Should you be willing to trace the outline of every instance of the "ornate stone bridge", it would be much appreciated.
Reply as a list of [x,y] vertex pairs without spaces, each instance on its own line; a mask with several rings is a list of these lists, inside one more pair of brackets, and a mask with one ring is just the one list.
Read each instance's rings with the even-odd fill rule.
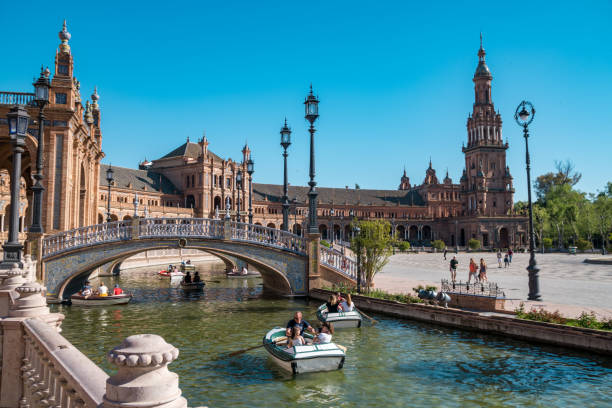
[[225,220],[198,218],[135,218],[137,219],[100,224],[67,231],[44,238],[42,243],[41,274],[49,297],[63,298],[70,295],[66,290],[70,282],[84,277],[97,267],[147,250],[166,248],[191,248],[203,250],[221,258],[233,257],[252,264],[261,272],[265,288],[286,295],[307,296],[309,288],[334,283],[356,284],[356,262],[337,251],[320,246],[318,233],[306,238],[284,231],[256,225]]

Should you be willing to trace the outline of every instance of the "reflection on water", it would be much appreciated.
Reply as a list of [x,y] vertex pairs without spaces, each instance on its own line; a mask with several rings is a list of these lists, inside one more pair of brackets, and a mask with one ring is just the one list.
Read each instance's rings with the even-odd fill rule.
[[343,370],[327,373],[304,374],[294,377],[275,366],[262,348],[231,358],[224,357],[227,353],[259,344],[269,328],[286,323],[295,310],[304,310],[306,318],[314,324],[317,303],[308,303],[304,300],[271,298],[262,296],[262,281],[258,278],[226,279],[219,269],[201,271],[207,284],[203,292],[184,293],[175,283],[156,277],[157,268],[135,270],[117,278],[104,278],[107,284],[120,283],[123,288],[135,295],[133,302],[126,306],[98,307],[54,306],[67,317],[63,324],[63,335],[108,372],[113,368],[105,361],[105,354],[129,335],[155,332],[180,349],[179,359],[169,367],[180,375],[180,385],[191,406],[233,407],[300,406],[340,407],[381,406],[385,407],[478,406],[612,406],[612,360],[488,336],[378,316],[379,325],[337,331],[334,340],[349,349]]

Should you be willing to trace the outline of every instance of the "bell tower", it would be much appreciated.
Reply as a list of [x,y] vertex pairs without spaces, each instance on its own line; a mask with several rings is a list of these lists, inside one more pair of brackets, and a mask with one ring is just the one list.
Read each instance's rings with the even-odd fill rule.
[[501,115],[495,110],[491,95],[491,84],[493,78],[485,60],[486,53],[483,47],[481,33],[480,40],[480,47],[478,51],[478,64],[473,78],[475,95],[472,113],[467,118],[467,145],[462,148],[465,155],[465,168],[462,183],[463,193],[466,214],[487,215],[487,216],[506,215],[513,207],[513,198],[512,179],[506,163],[506,150],[509,144],[502,141],[502,122]]

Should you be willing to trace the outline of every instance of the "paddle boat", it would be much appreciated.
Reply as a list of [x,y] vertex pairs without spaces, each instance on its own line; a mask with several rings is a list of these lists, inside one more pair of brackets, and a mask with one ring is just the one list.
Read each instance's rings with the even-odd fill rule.
[[226,277],[231,278],[243,278],[261,276],[258,272],[250,271],[245,268],[242,269],[244,270],[240,271],[236,269],[226,272]]
[[328,313],[326,304],[323,304],[318,308],[316,313],[317,317],[321,322],[325,322],[332,323],[335,329],[342,328],[351,328],[360,327],[362,322],[362,318],[360,313],[356,310],[349,312]]
[[182,272],[178,271],[173,271],[163,270],[159,272],[158,271],[158,275],[162,277],[163,277],[177,278],[182,277],[186,275]]
[[180,283],[181,288],[186,291],[194,291],[201,290],[204,288],[205,284],[203,281],[197,282],[185,283],[183,279]]
[[[275,363],[282,368],[294,374],[313,372],[330,371],[342,369],[345,359],[345,352],[339,347],[333,343],[311,344],[289,348],[286,348],[286,329],[281,327],[276,327],[268,332],[263,339],[263,346],[268,352]],[[304,332],[304,339],[312,339],[312,335]]]
[[118,305],[125,304],[129,303],[133,296],[132,294],[126,294],[102,296],[94,295],[86,296],[76,293],[71,296],[70,300],[73,305],[86,306],[97,306]]

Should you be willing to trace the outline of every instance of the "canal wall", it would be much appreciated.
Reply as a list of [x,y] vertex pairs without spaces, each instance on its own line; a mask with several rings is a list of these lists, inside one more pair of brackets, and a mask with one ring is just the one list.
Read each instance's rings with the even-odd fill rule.
[[[476,312],[417,303],[408,304],[356,295],[352,295],[352,299],[356,306],[364,311],[379,313],[395,317],[441,325],[459,329],[474,331],[514,338],[526,341],[577,349],[607,355],[612,355],[612,332],[602,331],[520,319],[510,316],[485,315]],[[312,289],[309,293],[309,297],[319,300],[326,301],[333,292],[321,289]]]

